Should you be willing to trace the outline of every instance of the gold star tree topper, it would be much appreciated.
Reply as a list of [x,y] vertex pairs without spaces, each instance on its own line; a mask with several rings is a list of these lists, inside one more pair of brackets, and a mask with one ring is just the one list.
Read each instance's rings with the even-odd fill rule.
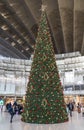
[[46,10],[47,6],[46,5],[42,5],[41,10],[44,11]]

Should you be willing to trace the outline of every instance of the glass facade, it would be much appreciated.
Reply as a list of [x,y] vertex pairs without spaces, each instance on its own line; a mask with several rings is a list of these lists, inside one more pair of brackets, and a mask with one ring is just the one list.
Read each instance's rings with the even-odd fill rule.
[[[30,60],[15,59],[13,58],[0,57],[0,95],[17,96],[24,96],[25,94],[26,89],[28,81],[28,78],[30,73],[31,65],[33,57],[33,55]],[[73,90],[76,94],[77,90],[79,95],[80,92],[80,94],[83,93],[84,95],[83,89],[84,91],[84,56],[80,56],[76,57],[61,59],[56,61],[57,63],[58,69],[60,74],[60,78],[63,85],[65,94],[73,94]]]
[[16,95],[20,96],[25,94],[27,84],[28,80],[29,72],[31,67],[30,64],[31,66],[31,61],[23,60],[16,59],[12,58],[2,58],[4,57],[0,58],[0,95],[6,95],[10,96],[11,95],[18,96]]

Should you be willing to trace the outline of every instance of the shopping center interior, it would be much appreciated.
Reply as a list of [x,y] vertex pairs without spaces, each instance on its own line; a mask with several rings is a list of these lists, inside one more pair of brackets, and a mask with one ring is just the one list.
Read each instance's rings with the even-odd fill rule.
[[[10,100],[16,99],[20,102],[24,101],[25,99],[25,94],[28,81],[31,69],[32,59],[33,61],[33,56],[31,56],[30,60],[26,60],[20,59],[11,58],[3,57],[1,55],[0,60],[0,70],[1,68],[0,75],[0,93],[1,97],[3,97],[6,102],[10,102]],[[77,103],[78,102],[82,102],[80,103],[84,104],[84,66],[84,56],[81,56],[79,52],[73,52],[75,53],[70,53],[63,55],[65,54],[60,54],[56,56],[56,61],[59,71],[61,81],[64,89],[65,99],[65,100],[67,104],[68,100],[73,100]],[[12,81],[11,79],[12,77]]]
[[[59,130],[63,129],[64,130],[84,130],[84,122],[83,124],[84,117],[82,112],[82,108],[84,105],[84,0],[30,0],[13,0],[15,1],[9,0],[0,0],[0,126],[0,130],[5,130],[3,129],[10,130],[55,130],[55,129]],[[12,124],[10,121],[10,115],[5,106],[11,102],[17,101],[17,104],[24,106],[28,84],[32,65],[34,58],[36,43],[37,45],[36,39],[38,38],[39,26],[39,22],[41,18],[42,8],[46,9],[46,14],[50,30],[51,37],[54,51],[55,55],[55,61],[57,65],[58,70],[61,83],[63,88],[64,98],[65,103],[68,104],[71,100],[75,105],[74,110],[71,117],[69,113],[68,114],[69,121],[64,123],[48,124],[40,124],[26,123],[21,120],[21,114],[15,113]],[[77,105],[79,102],[81,105],[81,111],[79,114],[77,111]],[[46,99],[43,105],[47,104]],[[3,104],[3,111],[1,108]]]

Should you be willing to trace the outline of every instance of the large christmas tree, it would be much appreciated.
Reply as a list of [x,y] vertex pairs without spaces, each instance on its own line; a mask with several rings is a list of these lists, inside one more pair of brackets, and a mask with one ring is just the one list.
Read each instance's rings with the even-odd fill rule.
[[68,118],[66,110],[66,106],[64,100],[63,93],[63,89],[61,84],[60,79],[58,72],[58,70],[56,65],[56,61],[54,53],[53,45],[52,44],[50,32],[48,24],[48,21],[45,12],[43,12],[42,15],[39,25],[39,27],[37,39],[36,43],[35,52],[32,65],[28,84],[27,89],[26,96],[25,100],[24,111],[22,115],[22,119],[24,122],[33,123],[41,123],[45,124],[52,123],[59,123],[63,122],[68,121]]

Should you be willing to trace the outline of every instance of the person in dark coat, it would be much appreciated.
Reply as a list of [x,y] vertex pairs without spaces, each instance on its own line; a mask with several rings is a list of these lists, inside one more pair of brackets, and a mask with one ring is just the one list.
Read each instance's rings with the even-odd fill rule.
[[68,105],[67,104],[70,114],[71,118],[72,116],[72,112],[74,109],[74,107],[73,102],[70,101]]
[[11,116],[10,121],[11,124],[12,122],[12,120],[15,114],[15,106],[11,104],[11,105],[8,111],[9,112]]

